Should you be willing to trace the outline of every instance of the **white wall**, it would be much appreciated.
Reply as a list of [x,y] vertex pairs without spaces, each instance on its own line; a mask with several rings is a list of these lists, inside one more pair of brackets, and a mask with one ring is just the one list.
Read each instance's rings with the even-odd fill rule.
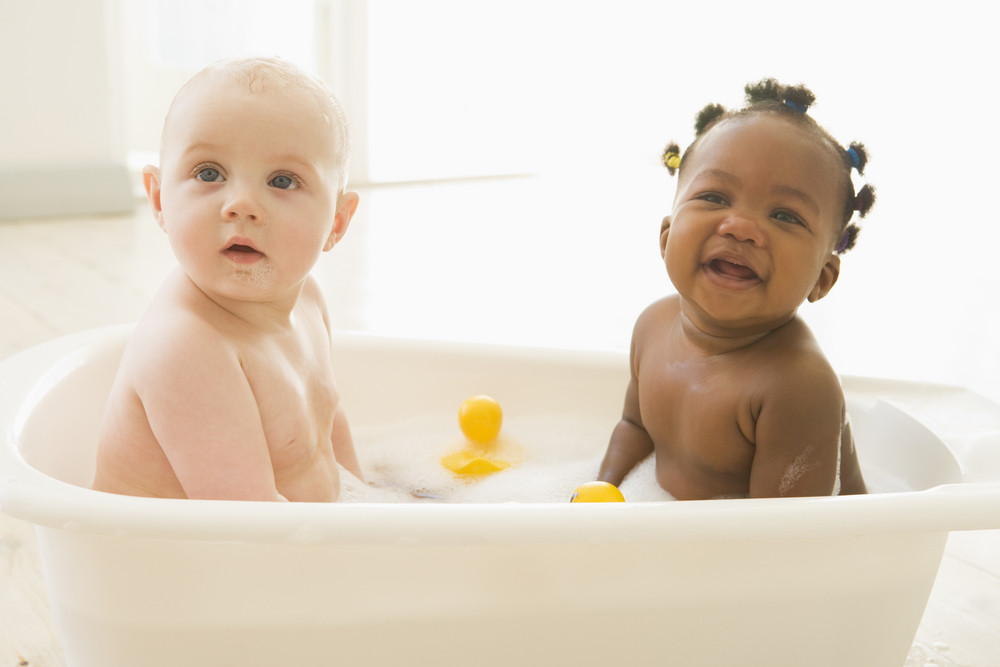
[[[641,180],[613,194],[633,202],[654,197],[658,205],[649,216],[580,216],[572,221],[579,234],[642,233],[670,208],[672,182],[656,164],[659,150],[669,137],[687,144],[694,112],[710,100],[739,105],[743,83],[767,75],[812,86],[819,100],[811,113],[841,141],[864,140],[872,152],[868,175],[881,194],[856,249],[846,256],[839,284],[828,298],[803,310],[841,372],[930,379],[968,384],[1000,398],[1000,271],[996,270],[1000,215],[993,201],[1000,178],[1000,125],[992,118],[1000,101],[1000,47],[988,9],[978,0],[925,1],[849,0],[813,4],[799,0],[711,0],[510,0],[472,3],[462,0],[370,0],[363,15],[371,29],[370,42],[346,62],[323,62],[320,70],[335,83],[362,63],[372,80],[364,102],[369,118],[352,111],[358,149],[368,126],[373,180],[404,180],[507,171],[556,171],[600,193],[609,178],[655,168],[658,178],[650,188]],[[125,116],[129,148],[154,149],[163,112],[180,82],[202,61],[254,49],[293,57],[322,32],[335,43],[317,45],[329,56],[345,38],[367,33],[349,0],[315,0],[331,25],[311,24],[308,0],[270,5],[263,0],[34,0],[0,0],[0,169],[122,158],[122,130],[115,113]],[[176,41],[154,48],[154,32],[167,26],[184,7],[209,28],[189,46]],[[120,10],[127,58],[123,68],[131,96],[124,100],[116,89],[116,55],[108,52],[108,5]],[[137,62],[158,53],[164,58],[200,58],[183,66],[162,62],[155,81]],[[630,295],[635,313],[662,285],[649,280]],[[266,30],[245,14],[251,6],[267,13]],[[294,37],[287,54],[277,35]],[[0,219],[3,213],[4,174],[0,172]],[[50,179],[31,179],[58,193]],[[349,108],[359,96],[346,93]],[[553,214],[552,230],[563,221]]]
[[107,0],[35,0],[31,2],[0,0],[0,89],[4,98],[0,108],[0,219],[20,217],[129,210],[133,203],[124,166],[124,134],[119,118],[120,111],[116,51],[108,37],[116,16]]

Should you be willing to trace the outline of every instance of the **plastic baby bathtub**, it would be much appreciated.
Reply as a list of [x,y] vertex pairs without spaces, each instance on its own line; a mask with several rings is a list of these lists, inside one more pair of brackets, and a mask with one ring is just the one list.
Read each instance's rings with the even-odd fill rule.
[[[54,618],[68,663],[74,667],[212,665],[810,665],[903,665],[937,572],[948,531],[1000,527],[1000,482],[970,482],[952,452],[933,432],[878,396],[894,392],[919,396],[939,390],[889,381],[844,378],[861,459],[874,493],[862,497],[571,504],[564,500],[585,477],[568,480],[560,502],[377,502],[281,504],[143,499],[102,494],[85,488],[93,473],[96,429],[129,327],[116,327],[77,334],[30,349],[0,364],[0,416],[6,441],[0,456],[0,501],[4,512],[35,524]],[[624,355],[391,340],[343,335],[335,339],[337,373],[364,466],[366,443],[435,415],[450,424],[462,399],[477,392],[496,395],[513,425],[563,419],[596,466],[620,409],[627,368]],[[1000,409],[984,400],[982,418],[1000,433]],[[526,445],[523,467],[530,469],[531,447]]]

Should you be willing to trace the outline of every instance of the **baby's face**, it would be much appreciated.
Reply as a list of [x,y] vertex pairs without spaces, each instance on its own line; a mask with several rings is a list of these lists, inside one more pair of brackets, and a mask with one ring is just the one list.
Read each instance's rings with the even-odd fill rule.
[[301,90],[289,87],[252,92],[220,76],[193,83],[175,103],[164,136],[161,155],[159,224],[166,232],[181,266],[203,291],[240,300],[270,299],[288,294],[294,297],[321,252],[330,248],[337,235],[343,233],[350,215],[345,220],[338,209],[338,175],[334,161],[334,135],[314,99]]
[[727,120],[706,133],[685,163],[678,185],[671,222],[661,242],[670,279],[704,330],[717,329],[719,333],[751,333],[771,330],[790,320],[803,300],[821,298],[833,286],[839,272],[839,260],[833,253],[843,207],[843,192],[836,157],[804,129],[773,115],[756,115]]

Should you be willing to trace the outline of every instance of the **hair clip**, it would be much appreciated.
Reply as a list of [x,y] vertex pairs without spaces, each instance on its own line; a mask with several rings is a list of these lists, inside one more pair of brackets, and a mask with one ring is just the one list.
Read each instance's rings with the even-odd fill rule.
[[804,114],[807,112],[808,108],[807,106],[787,99],[784,102],[785,105],[791,109],[797,112]]
[[848,224],[844,230],[840,239],[835,249],[835,254],[842,254],[854,247],[860,232],[860,228],[854,224]]
[[681,157],[678,153],[671,151],[666,151],[663,155],[663,160],[664,164],[668,169],[675,170],[679,168],[681,161]]
[[863,174],[867,163],[867,151],[863,144],[859,142],[852,142],[846,152],[851,165],[859,174]]
[[853,146],[847,149],[846,153],[854,169],[858,169],[860,164],[860,157],[858,153]]
[[848,250],[852,244],[856,235],[850,227],[844,231],[835,250],[835,254],[842,254]]

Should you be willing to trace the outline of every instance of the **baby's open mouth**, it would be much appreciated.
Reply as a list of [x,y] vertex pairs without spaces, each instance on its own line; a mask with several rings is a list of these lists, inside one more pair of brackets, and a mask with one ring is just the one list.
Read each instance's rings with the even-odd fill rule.
[[731,257],[718,257],[708,262],[707,269],[726,285],[730,287],[747,287],[760,283],[760,278],[755,271],[735,258]]
[[726,259],[718,258],[710,261],[708,266],[710,270],[724,277],[736,280],[757,281],[759,278],[755,271],[748,266]]
[[247,264],[256,262],[263,258],[265,255],[251,245],[239,243],[232,243],[223,250],[223,255],[227,257],[230,261],[242,264]]

